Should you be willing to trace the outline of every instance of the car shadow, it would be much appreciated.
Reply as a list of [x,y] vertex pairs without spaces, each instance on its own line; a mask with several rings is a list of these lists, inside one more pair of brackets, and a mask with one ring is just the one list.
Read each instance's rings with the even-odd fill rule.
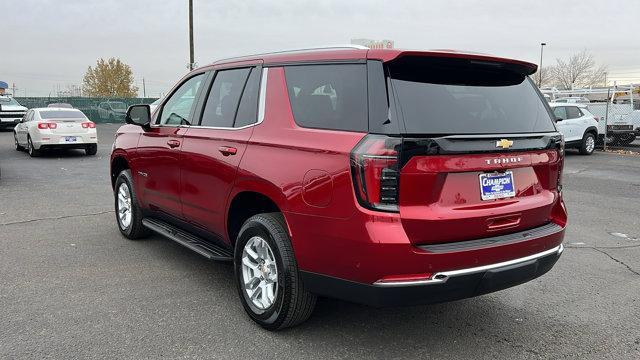
[[[385,353],[385,358],[401,358],[432,354],[447,354],[457,353],[464,357],[472,356],[478,349],[473,345],[489,341],[506,345],[510,342],[516,342],[521,346],[520,339],[527,339],[557,325],[552,318],[543,318],[526,306],[527,298],[513,293],[507,296],[502,292],[452,302],[419,306],[376,308],[325,297],[318,298],[315,310],[307,321],[295,327],[274,333],[264,332],[264,336],[279,338],[290,346],[306,351],[331,346],[339,351],[348,349],[349,353],[366,355]],[[151,248],[152,256],[160,256],[179,272],[186,271],[193,275],[187,278],[202,291],[211,293],[210,304],[202,304],[206,308],[227,304],[229,311],[228,316],[232,317],[243,327],[247,327],[247,333],[263,333],[261,329],[248,318],[239,302],[232,263],[211,262],[173,242],[155,235],[136,244]],[[534,328],[521,326],[523,319],[536,319]],[[400,348],[405,349],[399,354],[388,354]],[[535,354],[538,349],[527,349]],[[345,353],[345,357],[354,356]]]
[[39,158],[74,158],[85,157],[86,155],[85,151],[81,149],[54,149],[41,152],[38,155]]

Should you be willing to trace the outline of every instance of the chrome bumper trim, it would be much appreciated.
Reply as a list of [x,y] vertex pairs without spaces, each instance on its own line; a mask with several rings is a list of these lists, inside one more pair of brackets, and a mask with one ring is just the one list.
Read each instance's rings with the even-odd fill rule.
[[390,282],[378,281],[373,284],[374,286],[383,287],[392,287],[415,286],[441,284],[445,283],[449,278],[459,276],[467,275],[486,271],[518,264],[537,259],[554,254],[560,255],[564,249],[563,243],[553,248],[539,253],[503,262],[476,267],[440,272],[433,274],[431,278],[423,280],[402,281]]

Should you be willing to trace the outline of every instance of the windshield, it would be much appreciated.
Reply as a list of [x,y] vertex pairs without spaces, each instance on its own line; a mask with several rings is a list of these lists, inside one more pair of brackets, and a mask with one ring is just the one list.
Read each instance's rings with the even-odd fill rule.
[[477,64],[472,61],[464,60],[418,58],[411,61],[406,60],[399,64],[391,64],[388,69],[394,91],[397,97],[399,112],[404,122],[406,132],[414,134],[436,134],[440,135],[550,132],[555,130],[549,111],[527,76],[502,67],[498,64]]
[[40,111],[40,117],[43,119],[70,119],[68,118],[77,119],[83,119],[87,117],[80,111],[76,111],[54,110],[47,110],[45,111]]
[[14,98],[6,97],[0,97],[0,105],[10,105],[21,106]]
[[111,102],[109,103],[112,109],[125,110],[126,110],[126,104],[122,102]]

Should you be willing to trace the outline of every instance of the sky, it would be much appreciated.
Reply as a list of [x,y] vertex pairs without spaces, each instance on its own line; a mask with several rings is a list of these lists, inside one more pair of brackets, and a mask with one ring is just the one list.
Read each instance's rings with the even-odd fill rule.
[[[640,0],[465,0],[447,1],[437,0],[395,1],[335,0],[256,0],[252,1],[194,0],[194,17],[195,59],[198,65],[205,65],[222,58],[279,50],[348,43],[354,38],[391,39],[397,48],[420,49],[459,49],[510,57],[539,63],[540,43],[545,42],[543,65],[554,63],[556,58],[565,58],[584,49],[590,50],[598,63],[607,64],[609,80],[621,83],[640,82]],[[0,0],[0,18],[3,30],[0,34],[0,79],[18,87],[17,96],[54,96],[58,88],[81,84],[84,72],[100,58],[117,57],[131,66],[142,96],[142,78],[145,80],[147,97],[156,97],[165,92],[188,71],[188,0]]]

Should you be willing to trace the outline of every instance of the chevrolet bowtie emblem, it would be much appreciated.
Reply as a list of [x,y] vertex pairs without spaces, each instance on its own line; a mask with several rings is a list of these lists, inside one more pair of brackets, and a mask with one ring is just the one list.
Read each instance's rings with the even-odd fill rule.
[[513,141],[506,139],[502,139],[498,141],[496,141],[496,147],[500,147],[504,149],[508,149],[509,148],[513,145]]

